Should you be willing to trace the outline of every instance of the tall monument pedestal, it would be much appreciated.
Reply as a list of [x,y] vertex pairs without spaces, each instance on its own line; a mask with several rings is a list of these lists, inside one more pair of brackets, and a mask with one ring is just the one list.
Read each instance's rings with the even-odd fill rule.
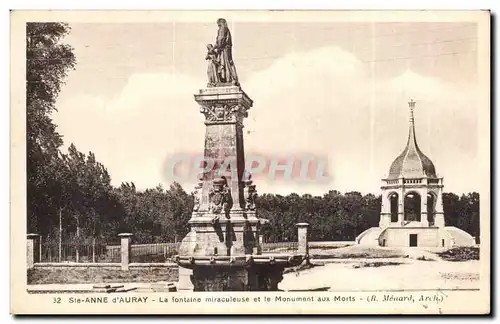
[[[298,253],[281,255],[263,255],[259,237],[260,229],[265,220],[259,219],[255,203],[257,192],[250,175],[245,168],[245,162],[243,132],[243,122],[254,102],[240,87],[232,55],[232,44],[231,33],[224,18],[217,19],[218,31],[215,43],[208,45],[206,54],[208,83],[207,88],[201,89],[193,96],[205,118],[206,131],[205,136],[203,169],[194,193],[194,204],[192,216],[189,222],[191,230],[183,240],[175,260],[182,269],[179,284],[187,288],[186,280],[188,275],[195,291],[238,291],[277,290],[278,284],[281,280],[284,268],[299,265],[306,257]],[[186,269],[193,270],[191,275]]]
[[[247,116],[253,102],[239,86],[223,86],[201,89],[195,96],[195,100],[200,106],[200,112],[204,115],[206,128],[204,156],[204,172],[200,175],[198,184],[195,188],[195,202],[190,223],[191,231],[183,240],[175,260],[183,269],[182,286],[187,287],[186,281],[188,275],[194,291],[268,291],[277,290],[285,268],[301,264],[307,253],[277,254],[263,255],[259,240],[260,227],[267,220],[259,219],[255,204],[257,192],[252,180],[245,167],[243,136],[243,121]],[[192,269],[191,275],[184,269]]]

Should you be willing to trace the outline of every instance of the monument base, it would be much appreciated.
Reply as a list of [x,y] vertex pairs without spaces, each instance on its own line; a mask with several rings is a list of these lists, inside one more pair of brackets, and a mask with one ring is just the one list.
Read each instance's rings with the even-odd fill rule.
[[243,268],[236,266],[222,267],[198,266],[193,269],[193,274],[192,281],[194,289],[192,290],[197,292],[204,291],[277,291],[279,282],[283,279],[283,268],[274,266],[252,266]]
[[197,217],[190,220],[191,231],[182,241],[179,250],[179,255],[187,255],[195,257],[200,256],[243,256],[249,254],[254,254],[259,249],[258,234],[258,229],[261,221],[254,217],[250,217],[246,218],[233,214],[231,219],[221,219],[214,223],[212,221],[213,215],[208,214],[205,216]]
[[233,257],[233,256],[202,257],[182,256],[176,256],[175,261],[179,266],[185,268],[183,271],[184,276],[180,282],[186,288],[187,269],[191,269],[193,273],[189,277],[193,286],[193,291],[278,291],[278,285],[283,278],[283,272],[285,268],[300,265],[305,259],[304,255],[294,254],[270,254],[268,255],[250,255]]

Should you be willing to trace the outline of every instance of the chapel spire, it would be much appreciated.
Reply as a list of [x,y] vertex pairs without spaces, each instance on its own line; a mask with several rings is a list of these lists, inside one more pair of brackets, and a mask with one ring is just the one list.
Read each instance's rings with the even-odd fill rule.
[[408,140],[406,146],[401,154],[395,159],[391,165],[388,178],[391,179],[396,179],[400,177],[407,178],[419,178],[423,176],[432,178],[436,178],[435,168],[431,160],[422,152],[418,146],[415,133],[415,125],[414,110],[416,103],[412,98],[408,103],[410,112]]
[[418,149],[418,145],[416,140],[415,129],[415,125],[414,110],[416,102],[415,102],[412,97],[408,103],[408,104],[410,112],[409,125],[409,137],[408,141],[407,146],[412,146],[416,149]]

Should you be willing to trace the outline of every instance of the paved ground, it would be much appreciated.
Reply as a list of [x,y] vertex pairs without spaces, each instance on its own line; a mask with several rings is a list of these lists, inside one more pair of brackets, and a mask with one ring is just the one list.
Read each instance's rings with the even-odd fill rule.
[[[333,259],[315,260],[311,262],[324,265],[297,272],[286,273],[283,280],[279,285],[280,290],[327,290],[331,291],[374,290],[409,290],[454,289],[479,289],[479,281],[480,261],[451,262],[440,259],[437,255],[427,250],[411,248],[400,251],[405,257],[388,258],[382,257],[368,258]],[[51,284],[44,285],[30,285],[27,289],[33,292],[64,291],[72,291],[79,292],[92,289],[93,284],[73,284],[69,285]],[[153,284],[157,287],[165,286],[168,282],[161,282],[157,284],[145,283],[108,283],[112,286],[124,286],[119,290],[143,292],[150,291]],[[417,260],[423,256],[430,261]]]
[[[28,285],[28,291],[34,293],[40,293],[52,291],[67,292],[87,292],[93,289],[94,284],[38,284],[34,285]],[[121,291],[134,291],[138,292],[147,291],[151,291],[152,288],[159,289],[166,286],[169,282],[145,283],[138,282],[136,283],[106,283],[106,285],[110,285],[112,287],[119,287],[118,290]]]
[[[325,260],[325,265],[295,273],[287,273],[278,287],[283,290],[314,290],[323,288],[331,291],[368,290],[421,290],[444,289],[479,289],[480,260],[476,260],[460,262],[451,262],[442,260],[433,253],[426,251],[411,249],[404,252],[410,257],[404,258],[351,259],[347,260]],[[423,261],[416,258],[422,256],[435,261]],[[400,264],[386,265],[391,263],[398,263]],[[319,261],[311,261],[314,263]]]

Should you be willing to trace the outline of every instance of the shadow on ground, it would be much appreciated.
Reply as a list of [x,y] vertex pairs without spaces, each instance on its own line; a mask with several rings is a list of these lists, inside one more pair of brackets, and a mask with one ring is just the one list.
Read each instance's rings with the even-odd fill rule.
[[[331,287],[321,287],[319,288],[305,289],[291,290],[287,290],[283,292],[297,292],[314,291],[326,291],[330,290]],[[282,289],[281,291],[283,291]]]

